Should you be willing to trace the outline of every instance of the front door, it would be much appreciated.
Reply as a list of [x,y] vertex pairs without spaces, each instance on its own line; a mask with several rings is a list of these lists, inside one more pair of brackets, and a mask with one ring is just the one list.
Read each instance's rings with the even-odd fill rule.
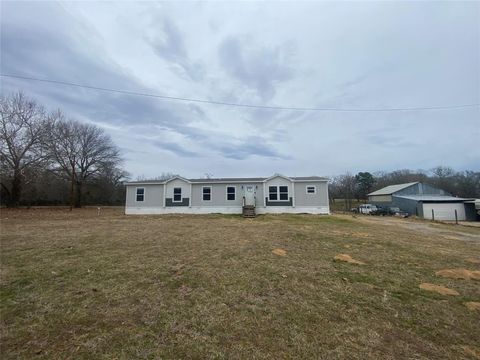
[[244,189],[245,205],[248,206],[255,206],[255,198],[256,194],[255,190],[255,186],[251,185],[247,185],[243,187],[245,188]]

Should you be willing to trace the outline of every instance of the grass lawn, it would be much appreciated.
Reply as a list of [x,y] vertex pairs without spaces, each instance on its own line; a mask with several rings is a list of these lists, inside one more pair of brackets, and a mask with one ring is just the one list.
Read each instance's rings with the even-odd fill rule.
[[[208,359],[212,358],[245,359],[471,359],[480,358],[480,311],[467,309],[465,302],[480,302],[480,281],[448,279],[434,275],[437,270],[453,268],[480,269],[473,261],[480,258],[480,229],[402,219],[346,216],[266,215],[252,219],[218,215],[124,216],[121,209],[103,209],[99,217],[94,208],[69,212],[63,209],[1,211],[1,359]],[[441,295],[418,288],[424,282],[445,286],[458,292],[458,296]],[[359,265],[333,261],[334,255],[348,254],[366,265]],[[273,249],[285,249],[285,256],[273,254]]]

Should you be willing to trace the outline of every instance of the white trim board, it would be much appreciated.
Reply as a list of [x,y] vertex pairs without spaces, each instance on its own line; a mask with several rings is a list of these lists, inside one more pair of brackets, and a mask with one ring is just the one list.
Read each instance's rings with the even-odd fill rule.
[[[193,206],[191,207],[127,207],[125,210],[125,214],[130,215],[162,214],[211,214],[215,213],[230,214],[242,214],[242,206],[234,206],[212,207]],[[295,213],[302,214],[300,213],[319,214],[329,214],[329,206],[311,207],[292,207],[275,206],[271,207],[256,207],[256,214],[270,214]]]

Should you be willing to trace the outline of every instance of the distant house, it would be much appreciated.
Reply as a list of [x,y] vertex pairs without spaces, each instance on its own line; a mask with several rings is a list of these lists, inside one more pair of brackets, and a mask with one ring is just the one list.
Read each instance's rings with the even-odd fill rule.
[[241,214],[253,216],[257,214],[272,213],[298,213],[329,214],[328,185],[328,179],[316,176],[304,177],[289,177],[281,175],[276,175],[266,178],[230,178],[188,179],[178,176],[165,181],[139,181],[126,183],[126,214],[151,214],[184,213],[200,214],[209,213]]
[[455,220],[455,211],[458,220],[476,220],[475,205],[470,199],[455,197],[443,190],[420,182],[407,183],[388,186],[368,194],[369,203],[384,207],[397,207],[402,210],[425,219],[446,220]]

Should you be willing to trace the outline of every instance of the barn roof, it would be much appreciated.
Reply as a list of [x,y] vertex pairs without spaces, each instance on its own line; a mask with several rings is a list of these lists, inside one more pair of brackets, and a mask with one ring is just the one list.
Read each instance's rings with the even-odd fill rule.
[[410,183],[398,184],[385,187],[373,192],[368,194],[368,196],[383,195],[390,195],[394,193],[409,187],[413,185],[419,183],[417,182],[412,182]]
[[399,198],[401,198],[418,201],[427,202],[462,202],[474,200],[475,199],[457,197],[444,195],[399,195],[394,197]]

